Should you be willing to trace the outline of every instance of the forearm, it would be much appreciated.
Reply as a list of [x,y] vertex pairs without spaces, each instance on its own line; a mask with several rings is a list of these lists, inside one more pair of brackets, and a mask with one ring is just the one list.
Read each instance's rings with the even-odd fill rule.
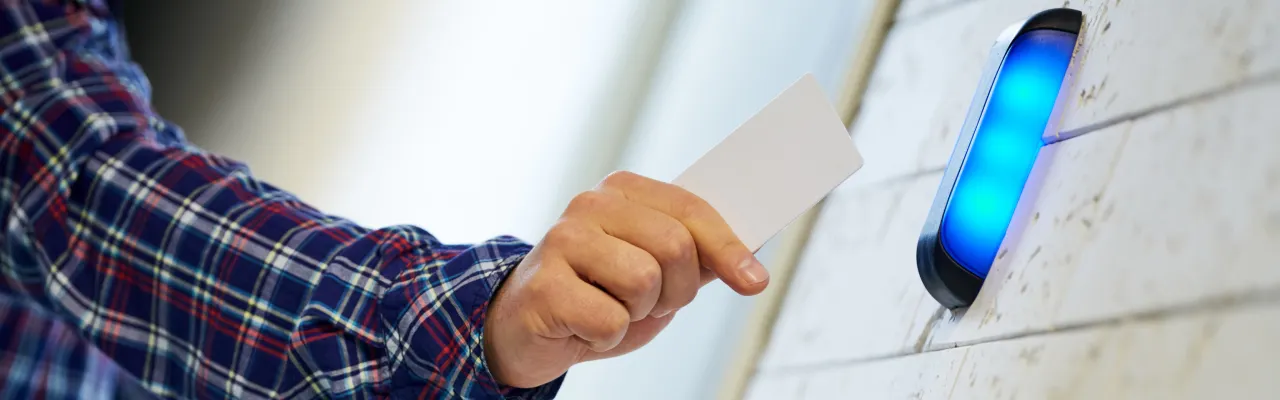
[[[6,82],[0,149],[0,215],[4,219],[1,293],[22,298],[77,327],[82,337],[156,394],[168,397],[286,397],[309,394],[338,397],[382,397],[390,395],[493,397],[504,393],[485,366],[481,336],[488,302],[498,284],[529,247],[513,239],[502,238],[473,247],[442,245],[423,230],[408,227],[373,230],[316,211],[287,193],[253,178],[242,165],[188,147],[179,130],[153,114],[148,103],[146,80],[126,56],[113,22],[102,7],[35,3],[4,5],[3,26],[14,30],[0,36]],[[520,395],[546,396],[555,392],[555,383]]]
[[[499,389],[484,367],[480,330],[492,290],[528,247],[512,239],[501,239],[470,248],[442,245],[424,231],[409,226],[372,231],[313,210],[286,193],[252,179],[245,169],[212,156],[167,150],[124,137],[110,141],[90,158],[73,190],[70,210],[76,225],[85,227],[76,233],[64,264],[85,266],[49,280],[72,283],[56,290],[75,295],[62,297],[67,308],[85,310],[75,314],[88,335],[107,349],[140,349],[141,357],[107,352],[145,382],[172,384],[175,393],[222,396],[243,393],[288,397],[308,392],[385,395],[401,390],[417,394],[482,397]],[[148,358],[171,365],[160,373],[139,360]],[[152,345],[154,337],[168,342],[164,349]],[[195,387],[185,383],[197,376]]]

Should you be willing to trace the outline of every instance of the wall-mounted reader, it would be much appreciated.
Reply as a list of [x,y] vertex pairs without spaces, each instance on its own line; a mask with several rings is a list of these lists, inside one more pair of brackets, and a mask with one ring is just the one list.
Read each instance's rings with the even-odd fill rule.
[[968,306],[974,301],[1004,239],[1037,157],[1044,144],[1042,137],[1051,125],[1084,22],[1083,13],[1072,9],[1060,8],[1043,11],[1005,30],[994,45],[918,243],[917,260],[919,274],[929,293],[948,309]]

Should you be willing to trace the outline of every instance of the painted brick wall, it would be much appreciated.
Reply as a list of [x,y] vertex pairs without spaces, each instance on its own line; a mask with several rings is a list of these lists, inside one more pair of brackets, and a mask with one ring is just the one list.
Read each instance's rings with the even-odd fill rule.
[[877,64],[853,131],[868,165],[829,198],[817,222],[748,393],[747,398],[940,398],[991,399],[1014,398],[1274,398],[1280,391],[1280,239],[1280,0],[1070,0],[1067,5],[1084,11],[1088,22],[1073,95],[1063,116],[1062,131],[1074,137],[1047,147],[1041,156],[1044,179],[1037,197],[1023,199],[1028,218],[1010,231],[1019,239],[1003,249],[975,306],[960,312],[945,311],[923,290],[915,271],[915,242],[992,41],[1002,28],[1039,10],[1064,5],[1062,0],[904,0]]

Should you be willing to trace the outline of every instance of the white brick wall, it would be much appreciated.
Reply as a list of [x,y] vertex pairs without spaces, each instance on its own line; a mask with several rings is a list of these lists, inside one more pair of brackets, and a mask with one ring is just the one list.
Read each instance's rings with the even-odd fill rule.
[[1142,0],[1070,1],[1068,6],[1083,10],[1088,22],[1073,95],[1063,114],[1062,130],[1070,139],[1046,147],[1041,157],[1039,194],[1023,199],[1026,221],[1010,230],[1016,240],[1002,251],[975,306],[958,313],[943,310],[924,290],[915,272],[915,242],[992,40],[1008,24],[1064,2],[1047,0],[906,0],[886,42],[853,132],[867,159],[867,167],[830,197],[818,220],[748,394],[748,398],[1273,398],[1280,395],[1280,314],[1280,0]]

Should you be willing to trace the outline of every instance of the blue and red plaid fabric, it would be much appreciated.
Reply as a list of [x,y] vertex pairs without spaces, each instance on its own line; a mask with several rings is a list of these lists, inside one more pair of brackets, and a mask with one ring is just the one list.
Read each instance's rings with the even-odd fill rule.
[[255,179],[244,166],[188,145],[179,129],[156,115],[149,103],[149,82],[129,57],[113,11],[102,1],[0,1],[0,195],[0,398],[103,398],[153,396],[168,398],[549,398],[555,395],[561,380],[528,391],[502,387],[494,381],[484,362],[482,338],[487,305],[497,286],[530,248],[514,238],[502,237],[474,246],[444,245],[421,228],[399,227],[371,230],[315,210],[284,191]]

